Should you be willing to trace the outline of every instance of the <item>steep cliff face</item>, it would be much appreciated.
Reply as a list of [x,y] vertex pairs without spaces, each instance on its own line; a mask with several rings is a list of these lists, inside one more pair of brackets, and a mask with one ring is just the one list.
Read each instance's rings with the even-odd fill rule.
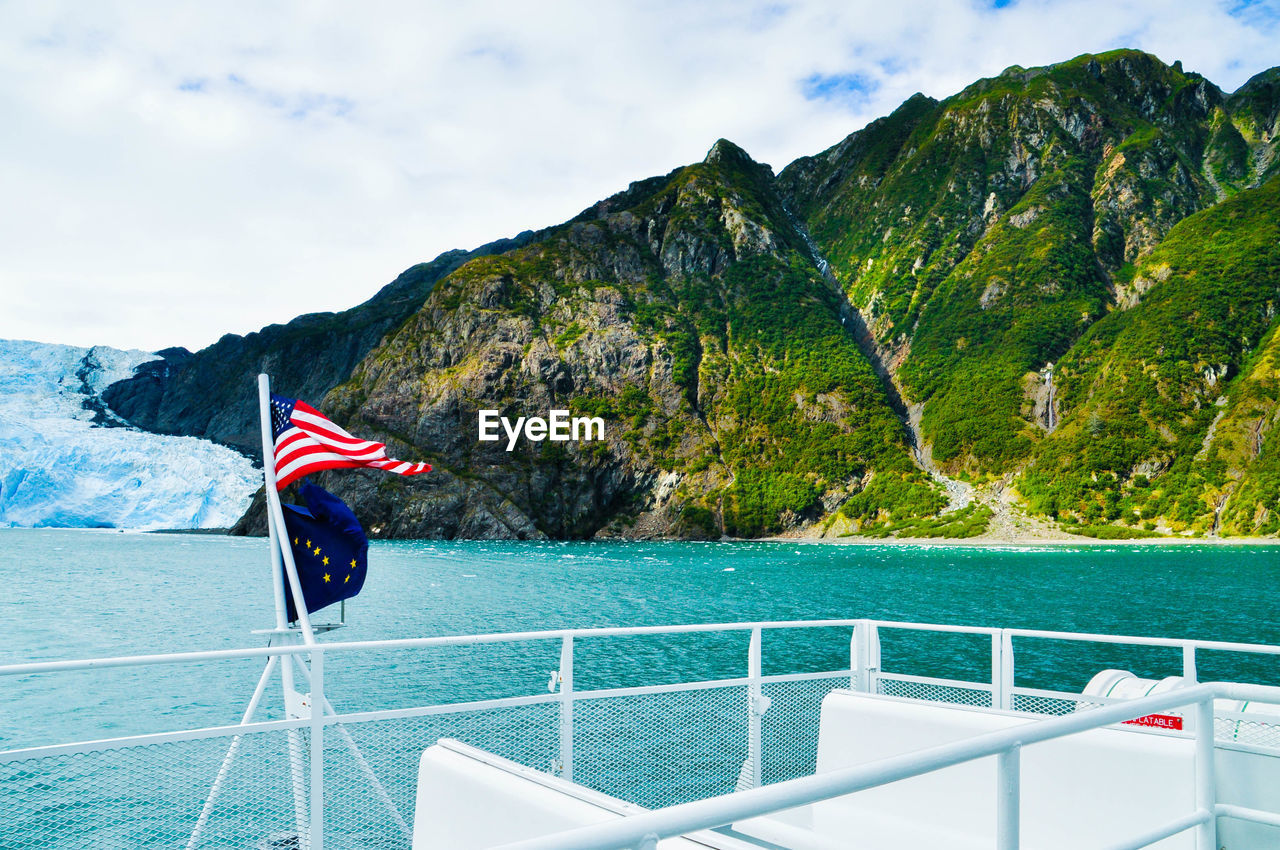
[[194,354],[180,348],[160,351],[161,360],[144,365],[135,376],[112,385],[104,394],[104,402],[133,425],[155,433],[196,436],[227,445],[255,459],[262,458],[255,376],[264,371],[292,387],[301,396],[319,398],[350,375],[353,367],[395,327],[419,307],[436,281],[472,257],[507,250],[534,236],[526,233],[514,240],[501,240],[471,252],[453,251],[407,270],[360,306],[338,313],[304,314],[284,325],[273,325],[245,336],[227,334],[215,344]]
[[[386,435],[400,456],[425,457],[438,471],[411,479],[330,475],[325,483],[360,506],[375,534],[413,536],[752,536],[821,522],[842,506],[854,518],[934,512],[943,501],[911,465],[905,434],[868,362],[840,321],[841,300],[823,282],[773,188],[773,174],[722,139],[703,162],[634,186],[519,250],[471,261],[439,281],[421,309],[374,349],[323,405],[355,432]],[[478,411],[495,409],[512,420],[558,409],[605,420],[604,440],[576,442],[483,442],[478,439]]]
[[1221,140],[1217,149],[1221,153],[1217,160],[1221,165],[1221,174],[1238,185],[1257,186],[1280,173],[1280,86],[1280,66],[1257,74],[1231,96],[1221,123]]
[[1222,415],[1202,442],[1202,457],[1209,465],[1210,479],[1203,491],[1201,503],[1191,506],[1198,509],[1194,522],[1221,535],[1274,535],[1280,532],[1280,440],[1275,435],[1275,427],[1280,418],[1280,338],[1274,321],[1263,342],[1248,360],[1244,370],[1230,388]]
[[1121,522],[1150,530],[1216,532],[1238,533],[1273,532],[1280,526],[1275,513],[1280,496],[1271,426],[1277,415],[1275,318],[1280,300],[1280,180],[1272,180],[1257,189],[1244,189],[1222,204],[1182,221],[1137,267],[1133,280],[1146,292],[1139,305],[1114,311],[1091,327],[1058,366],[1061,427],[1043,441],[1018,485],[1034,509],[1073,523]]
[[1118,300],[1136,303],[1137,296],[1127,284],[1129,265],[1156,245],[1180,219],[1216,202],[1220,194],[1202,169],[1214,118],[1225,109],[1224,95],[1208,81],[1136,51],[1119,51],[1042,68],[1012,68],[938,104],[918,95],[893,114],[819,156],[790,165],[779,178],[787,199],[800,211],[852,301],[862,309],[909,402],[924,403],[922,427],[936,460],[955,471],[1001,473],[1020,466],[1040,437],[1031,388],[1041,367],[1061,356],[1088,326]]

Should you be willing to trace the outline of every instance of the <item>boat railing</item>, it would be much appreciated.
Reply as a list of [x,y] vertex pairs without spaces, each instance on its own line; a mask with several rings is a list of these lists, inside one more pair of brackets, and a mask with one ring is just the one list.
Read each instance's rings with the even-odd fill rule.
[[1143,848],[1194,828],[1197,849],[1217,850],[1216,820],[1223,817],[1280,827],[1280,813],[1217,803],[1214,763],[1214,700],[1280,702],[1280,688],[1211,682],[1098,708],[1091,712],[1047,719],[865,764],[786,781],[735,794],[632,815],[539,838],[502,845],[494,850],[656,850],[660,840],[721,827],[840,797],[992,756],[996,757],[996,850],[1016,850],[1020,845],[1021,776],[1020,759],[1024,747],[1175,709],[1194,709],[1195,750],[1195,809],[1183,816],[1115,842],[1113,848]]
[[[159,678],[166,667],[234,662],[266,665],[240,722],[200,728],[165,728],[113,738],[36,744],[0,751],[0,832],[16,847],[252,846],[262,836],[301,847],[408,847],[416,766],[422,751],[440,738],[451,737],[653,810],[794,780],[814,772],[819,705],[831,690],[841,689],[1050,715],[1093,716],[1115,701],[1059,687],[1037,688],[1018,676],[1014,649],[1029,659],[1042,640],[1157,648],[1188,684],[1197,681],[1198,652],[1280,656],[1280,647],[1256,644],[845,619],[552,630],[370,641],[344,641],[0,665],[0,681],[23,686],[6,689],[8,711],[24,711],[12,694],[31,692],[37,678],[137,668]],[[396,684],[435,678],[437,652],[464,651],[479,666],[487,653],[518,651],[521,671],[499,672],[495,692],[410,693],[379,701],[350,684],[352,670],[393,653],[408,653],[411,662],[397,662]],[[636,663],[636,684],[599,680],[597,646],[613,639],[646,643],[713,639],[728,665],[676,664],[705,652],[704,646],[653,654],[655,664]],[[949,675],[885,662],[903,634],[931,641],[955,638],[964,642],[965,661]],[[1219,712],[1216,735],[1239,748],[1280,748],[1280,718]],[[830,650],[801,671],[779,667],[769,647],[798,635],[809,635]],[[298,693],[289,712],[257,720],[258,709],[272,704],[271,671],[290,670]],[[81,684],[57,690],[62,694],[96,696]]]

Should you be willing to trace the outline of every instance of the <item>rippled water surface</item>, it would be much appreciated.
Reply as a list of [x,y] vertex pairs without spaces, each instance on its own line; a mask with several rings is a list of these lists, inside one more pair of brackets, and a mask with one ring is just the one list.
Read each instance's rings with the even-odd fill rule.
[[[1010,548],[869,546],[784,543],[526,543],[404,541],[374,543],[364,594],[347,604],[348,627],[326,639],[337,641],[580,627],[868,617],[891,620],[1280,643],[1280,548],[1188,546]],[[273,625],[266,541],[256,539],[68,530],[1,530],[0,663],[263,645],[253,629]],[[0,747],[236,722],[261,669],[260,662],[235,662],[9,677],[0,700]],[[437,700],[546,692],[547,673],[558,663],[558,642],[331,656],[329,693],[342,709],[393,707]],[[746,662],[745,634],[577,641],[578,688],[742,675]],[[1122,665],[1151,676],[1177,675],[1181,661],[1169,650],[1130,653],[1095,646],[1027,641],[1018,645],[1018,685],[1079,688],[1100,668]],[[884,668],[892,671],[987,678],[991,655],[985,638],[930,638],[885,632]],[[765,635],[765,673],[847,668],[848,628]],[[1205,653],[1200,678],[1238,678],[1278,682],[1280,671],[1271,662]]]

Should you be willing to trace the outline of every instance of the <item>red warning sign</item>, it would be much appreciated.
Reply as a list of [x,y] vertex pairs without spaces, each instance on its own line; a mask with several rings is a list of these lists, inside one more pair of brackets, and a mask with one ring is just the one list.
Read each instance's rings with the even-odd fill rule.
[[1127,725],[1134,725],[1153,728],[1172,730],[1183,730],[1183,718],[1175,715],[1151,714],[1122,722]]

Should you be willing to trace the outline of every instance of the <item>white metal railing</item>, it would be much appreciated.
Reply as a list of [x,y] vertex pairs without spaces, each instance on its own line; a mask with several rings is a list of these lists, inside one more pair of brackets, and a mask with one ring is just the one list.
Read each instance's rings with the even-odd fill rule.
[[[743,713],[746,759],[738,787],[757,788],[765,781],[762,721],[770,708],[764,686],[843,677],[854,690],[873,692],[890,684],[917,683],[931,688],[963,691],[971,703],[1011,709],[1015,696],[1047,697],[1076,708],[1085,702],[1092,711],[1038,724],[1049,733],[1110,723],[1112,714],[1144,715],[1154,711],[1139,701],[1093,707],[1111,701],[1070,692],[1016,688],[1014,641],[1056,640],[1171,648],[1180,651],[1182,672],[1189,683],[1197,680],[1197,650],[1280,655],[1280,647],[1260,644],[1087,634],[853,619],[553,630],[389,640],[280,645],[256,648],[23,663],[0,666],[0,677],[157,665],[192,664],[239,659],[263,659],[268,666],[249,705],[255,708],[273,664],[309,685],[312,712],[296,718],[76,743],[28,747],[0,752],[0,765],[25,760],[227,736],[234,749],[244,735],[284,731],[291,736],[291,758],[303,756],[292,739],[305,730],[310,736],[310,758],[305,759],[306,799],[296,799],[298,830],[309,850],[321,850],[324,841],[325,785],[324,740],[332,726],[352,750],[369,780],[378,783],[342,725],[366,721],[417,718],[544,705],[557,711],[558,752],[551,768],[566,779],[575,776],[575,709],[592,700],[743,687],[746,697]],[[559,662],[549,693],[338,714],[325,700],[325,669],[347,653],[536,642],[559,641]],[[749,637],[743,676],[637,687],[577,690],[574,679],[574,652],[580,642],[600,638],[693,634],[701,633],[740,633]],[[966,681],[887,672],[882,669],[880,633],[891,630],[984,636],[990,641],[990,681]],[[844,671],[763,676],[762,647],[766,631],[832,628],[851,628],[848,665]],[[812,793],[826,784],[793,785],[832,781],[827,775],[769,785],[773,793]],[[991,752],[1001,752],[1004,778],[1016,785],[1017,750],[1005,746]],[[226,774],[225,768],[209,778],[214,788],[195,828],[197,838]],[[1185,705],[1203,691],[1193,688],[1162,695],[1160,705]],[[847,780],[857,785],[882,774],[848,773]],[[1250,691],[1253,699],[1280,702],[1276,692]],[[1243,817],[1247,814],[1228,806],[1217,809],[1219,816]],[[401,826],[404,821],[384,792],[381,796]],[[1196,735],[1213,735],[1211,723],[1196,726]],[[722,810],[712,807],[694,810],[702,819]],[[753,790],[747,801],[774,800]],[[1016,821],[1015,814],[1003,809],[1001,818]],[[686,811],[693,803],[662,811]],[[1274,817],[1254,812],[1252,818]]]
[[1114,844],[1112,850],[1144,847],[1193,828],[1197,830],[1196,846],[1202,850],[1216,850],[1216,817],[1229,817],[1270,825],[1280,825],[1280,815],[1232,805],[1217,805],[1213,762],[1215,698],[1280,702],[1280,688],[1213,682],[1102,707],[1089,712],[1044,720],[870,763],[796,779],[743,792],[639,814],[534,839],[506,844],[496,850],[655,850],[659,841],[824,801],[991,756],[997,757],[997,850],[1018,850],[1020,826],[1020,756],[1022,747],[1181,707],[1195,707],[1195,810],[1168,823]]

